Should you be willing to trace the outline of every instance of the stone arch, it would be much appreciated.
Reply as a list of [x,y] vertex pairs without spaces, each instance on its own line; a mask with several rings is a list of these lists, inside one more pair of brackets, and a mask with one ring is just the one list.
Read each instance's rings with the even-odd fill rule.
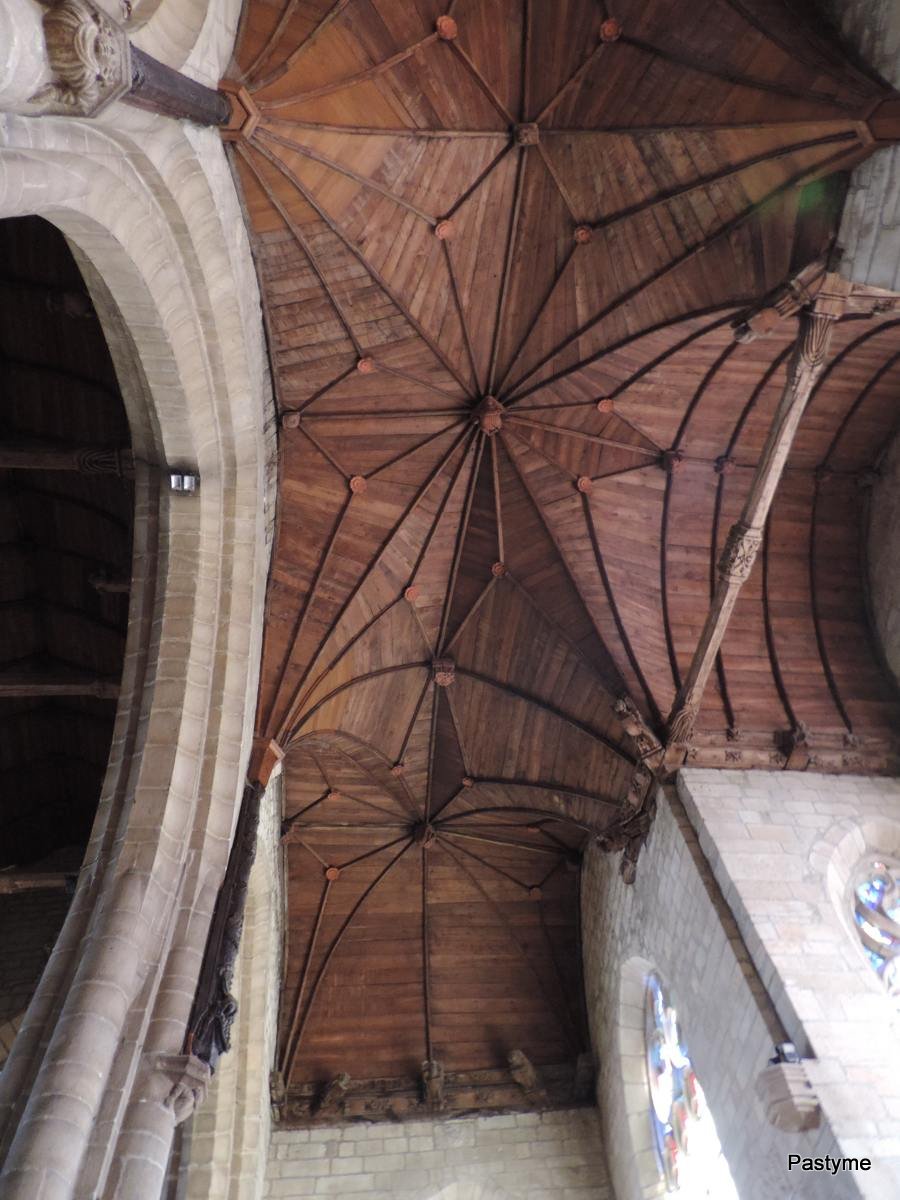
[[113,17],[126,24],[133,44],[160,61],[215,88],[230,59],[241,13],[241,0],[127,0],[97,0]]
[[446,1186],[436,1193],[429,1193],[427,1200],[519,1200],[518,1193],[514,1194],[507,1191],[492,1182],[455,1182]]
[[[2,1191],[11,1196],[36,1194],[35,1161],[55,1179],[46,1196],[101,1190],[114,1175],[118,1196],[148,1196],[158,1191],[174,1118],[165,1101],[172,1083],[155,1079],[157,1056],[180,1054],[213,904],[226,863],[252,737],[270,532],[264,516],[273,447],[264,430],[272,425],[256,284],[238,206],[218,140],[164,119],[139,114],[140,139],[72,119],[5,118],[6,144],[0,152],[0,216],[39,214],[63,230],[84,273],[110,346],[131,424],[136,468],[135,553],[126,656],[111,756],[91,840],[70,912],[24,1021],[0,1082],[0,1120],[10,1147]],[[63,1070],[84,1061],[85,1104],[77,1123],[63,1116]],[[174,497],[167,489],[167,465],[195,468],[203,480],[197,497]],[[96,1132],[117,1115],[122,1129],[118,1140]],[[121,1054],[120,1038],[137,1049]]]

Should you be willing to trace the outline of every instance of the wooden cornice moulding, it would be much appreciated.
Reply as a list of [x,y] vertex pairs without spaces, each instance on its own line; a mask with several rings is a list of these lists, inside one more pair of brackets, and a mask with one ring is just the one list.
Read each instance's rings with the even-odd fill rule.
[[[531,1077],[526,1067],[524,1074],[512,1060],[515,1051],[511,1051],[509,1066],[459,1072],[442,1070],[441,1107],[435,1108],[434,1098],[426,1098],[423,1078],[399,1077],[361,1080],[344,1073],[327,1085],[312,1083],[288,1087],[284,1093],[278,1092],[278,1108],[281,1128],[306,1128],[310,1126],[385,1120],[400,1121],[439,1116],[447,1118],[487,1111],[496,1113],[563,1109],[593,1104],[593,1070],[589,1054],[582,1054],[576,1061],[540,1066],[534,1089],[522,1085]],[[323,1107],[322,1100],[336,1084],[334,1107]]]
[[900,744],[885,738],[862,736],[836,730],[817,730],[800,725],[793,729],[774,730],[769,736],[762,733],[739,733],[729,738],[714,730],[695,730],[691,747],[682,747],[682,765],[713,768],[748,769],[808,769],[833,774],[864,773],[878,775],[896,775],[900,769]]

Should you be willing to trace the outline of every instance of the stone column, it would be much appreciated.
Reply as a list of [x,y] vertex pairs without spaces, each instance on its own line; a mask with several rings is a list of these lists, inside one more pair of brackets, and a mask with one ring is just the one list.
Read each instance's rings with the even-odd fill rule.
[[61,1012],[28,1103],[12,1143],[0,1179],[0,1194],[7,1200],[68,1200],[73,1194],[79,1171],[112,1065],[119,1049],[122,1029],[130,1007],[140,987],[151,939],[146,878],[131,871],[123,873],[110,889],[93,931],[85,940],[83,956]]

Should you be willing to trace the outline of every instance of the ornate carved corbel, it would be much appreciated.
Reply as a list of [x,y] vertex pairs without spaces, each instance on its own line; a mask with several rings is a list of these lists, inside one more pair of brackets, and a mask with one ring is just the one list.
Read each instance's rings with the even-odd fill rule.
[[29,104],[41,113],[92,117],[131,88],[131,51],[126,31],[90,0],[55,0],[43,15],[43,27],[48,58],[54,78],[31,97]]
[[614,700],[613,709],[615,714],[621,723],[626,734],[634,740],[641,760],[648,760],[661,753],[661,747],[659,741],[646,724],[641,714],[629,696],[623,695]]

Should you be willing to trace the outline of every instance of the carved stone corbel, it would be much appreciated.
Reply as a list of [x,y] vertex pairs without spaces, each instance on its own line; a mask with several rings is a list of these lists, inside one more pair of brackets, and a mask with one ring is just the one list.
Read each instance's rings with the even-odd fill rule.
[[770,1123],[784,1133],[802,1133],[818,1128],[821,1122],[821,1109],[817,1095],[808,1078],[803,1062],[798,1057],[791,1061],[774,1061],[760,1073],[756,1081],[755,1090]]
[[41,114],[93,116],[130,90],[132,70],[130,45],[125,30],[90,0],[55,0],[43,15],[43,27],[48,59],[54,78],[30,98],[28,105]]
[[208,1065],[192,1054],[178,1055],[157,1055],[151,1069],[149,1087],[151,1098],[161,1100],[164,1107],[172,1111],[175,1125],[180,1124],[194,1113],[205,1100],[212,1073]]

